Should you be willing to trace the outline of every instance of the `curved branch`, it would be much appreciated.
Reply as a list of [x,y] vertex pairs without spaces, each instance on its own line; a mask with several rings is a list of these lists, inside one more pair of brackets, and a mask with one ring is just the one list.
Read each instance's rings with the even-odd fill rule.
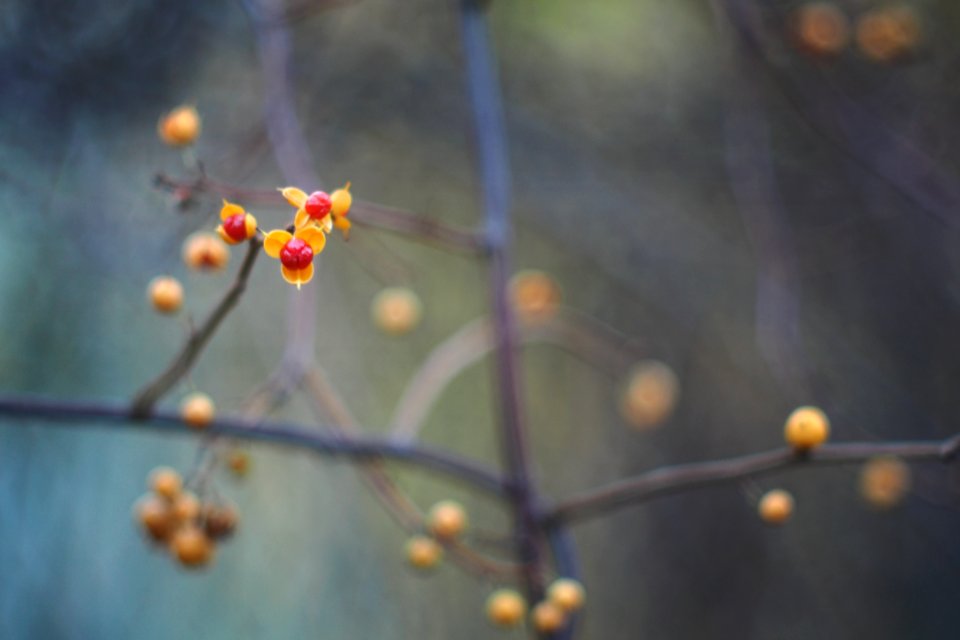
[[262,243],[257,237],[249,241],[246,255],[233,283],[204,322],[192,332],[178,354],[162,373],[136,393],[129,409],[129,416],[135,419],[145,419],[151,412],[155,403],[175,385],[183,376],[187,374],[223,320],[237,304],[245,288]]
[[808,465],[839,465],[860,463],[879,455],[895,455],[907,460],[922,462],[936,461],[946,463],[954,460],[960,451],[960,434],[942,441],[870,443],[847,443],[827,444],[811,452],[804,453],[785,448],[720,460],[663,467],[629,478],[624,479],[566,498],[544,512],[542,522],[549,528],[593,517],[620,508],[648,501],[653,498],[748,477],[761,476],[780,470]]
[[[470,460],[436,448],[392,442],[377,438],[365,437],[353,437],[316,430],[307,430],[297,425],[279,422],[262,422],[252,423],[246,419],[218,417],[202,432],[212,436],[221,435],[244,440],[267,442],[310,450],[320,455],[358,460],[385,458],[429,469],[460,480],[496,495],[505,494],[504,483],[498,474]],[[117,404],[72,402],[33,397],[0,397],[0,415],[72,423],[96,421],[102,424],[134,426],[128,407]],[[195,433],[175,412],[155,411],[143,419],[141,426],[168,432]]]

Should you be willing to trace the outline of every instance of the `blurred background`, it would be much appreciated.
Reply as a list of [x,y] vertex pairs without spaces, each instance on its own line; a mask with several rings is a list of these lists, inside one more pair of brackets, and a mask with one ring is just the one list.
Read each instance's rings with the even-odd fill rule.
[[[784,418],[798,404],[817,404],[832,418],[835,440],[934,439],[956,432],[960,351],[954,325],[960,300],[957,65],[960,6],[950,0],[801,2],[745,0],[608,0],[602,3],[522,0],[490,3],[490,19],[504,93],[514,185],[517,268],[549,271],[563,289],[564,304],[608,328],[614,350],[630,357],[599,368],[547,343],[524,348],[524,379],[536,481],[553,498],[662,465],[735,455],[779,446]],[[0,392],[122,401],[164,367],[183,339],[183,321],[157,316],[145,301],[145,286],[159,272],[182,279],[189,312],[203,318],[241,260],[213,277],[188,271],[179,257],[184,236],[216,225],[218,199],[206,196],[184,211],[151,183],[156,172],[189,177],[182,154],[157,140],[157,118],[182,102],[197,105],[204,130],[194,149],[211,176],[252,189],[283,186],[263,120],[264,89],[253,26],[239,2],[7,0],[0,4],[0,385]],[[497,585],[445,564],[427,578],[405,566],[404,535],[366,490],[352,466],[268,446],[251,446],[252,470],[242,481],[219,473],[216,485],[241,508],[241,529],[206,572],[186,572],[147,544],[129,516],[150,469],[164,463],[187,471],[196,459],[197,439],[132,429],[64,428],[4,420],[0,433],[0,638],[521,638],[525,633],[494,630],[483,615],[483,600]],[[858,468],[814,469],[693,491],[573,526],[589,603],[579,625],[581,638],[952,638],[960,620],[960,521],[956,467],[913,466],[912,490],[899,508],[878,513],[858,495]],[[284,24],[292,37],[296,110],[323,187],[352,181],[355,197],[420,213],[453,225],[477,225],[481,215],[456,1],[366,1],[291,5]],[[331,241],[318,263],[316,355],[359,420],[373,432],[385,431],[404,388],[432,348],[487,311],[486,273],[481,261],[359,226],[348,243]],[[289,291],[272,260],[259,261],[246,296],[168,407],[192,387],[203,389],[226,414],[277,365],[286,339]],[[421,429],[424,441],[498,464],[492,369],[485,359],[452,381]],[[655,429],[634,429],[618,410],[633,358],[662,361],[675,372],[681,392],[671,414]],[[461,499],[479,528],[506,532],[509,514],[487,497],[417,469],[396,468],[393,475],[423,509],[443,497]],[[393,285],[411,288],[423,302],[423,321],[402,338],[385,335],[368,319],[375,294]],[[783,528],[765,527],[755,515],[755,497],[772,486],[788,488],[798,500],[795,518]],[[265,228],[288,223],[290,208],[251,208]],[[275,417],[314,423],[304,401],[295,399]]]

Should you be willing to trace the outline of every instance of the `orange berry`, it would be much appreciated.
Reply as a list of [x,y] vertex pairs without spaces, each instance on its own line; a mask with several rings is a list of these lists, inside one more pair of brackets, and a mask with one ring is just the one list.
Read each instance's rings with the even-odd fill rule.
[[443,548],[433,539],[428,536],[417,535],[410,538],[407,542],[405,548],[406,557],[410,565],[418,569],[430,569],[436,566],[443,556]]
[[921,34],[920,22],[914,10],[908,7],[886,7],[866,13],[858,22],[856,32],[856,42],[862,53],[874,62],[885,63],[894,61],[908,54],[915,49]]
[[194,568],[208,564],[214,557],[215,545],[200,528],[195,525],[186,525],[177,530],[170,543],[170,549],[175,558],[185,567]]
[[830,424],[825,414],[818,408],[810,406],[798,407],[791,413],[785,424],[784,433],[787,444],[798,450],[808,450],[820,446],[829,438]]
[[180,410],[180,414],[183,421],[192,428],[199,429],[205,428],[210,424],[214,417],[215,413],[215,407],[213,401],[206,394],[195,392],[185,397],[181,403]]
[[157,276],[148,284],[148,298],[153,306],[158,312],[165,313],[173,313],[179,310],[182,306],[184,295],[183,288],[180,282],[175,278],[168,276]]
[[491,622],[499,626],[509,627],[517,625],[523,618],[526,612],[526,603],[523,597],[513,589],[499,589],[489,596],[486,603],[486,613]]
[[534,628],[541,633],[552,633],[557,631],[563,627],[566,621],[566,612],[559,606],[550,600],[546,600],[535,605],[531,613],[531,616]]
[[158,134],[161,140],[168,145],[177,147],[191,144],[198,138],[201,128],[201,119],[196,109],[192,106],[183,105],[177,108],[160,118],[158,125]]
[[862,468],[860,476],[860,493],[864,500],[872,506],[878,509],[889,509],[901,503],[910,487],[911,480],[909,467],[899,458],[892,456],[878,456],[867,461]]
[[350,192],[350,183],[348,182],[343,188],[335,190],[330,196],[332,205],[332,212],[335,217],[340,217],[347,216],[352,205],[352,196]]
[[511,279],[509,286],[512,300],[521,321],[530,324],[541,324],[550,320],[556,316],[562,299],[562,292],[558,284],[547,274],[541,271],[527,270],[516,273]]
[[230,452],[228,459],[228,467],[233,474],[240,477],[244,476],[249,472],[250,462],[250,455],[245,451],[237,449]]
[[148,481],[148,486],[159,496],[171,501],[175,499],[180,493],[182,488],[182,479],[179,473],[174,469],[167,467],[157,467],[149,474]]
[[214,539],[221,539],[231,536],[235,531],[238,524],[239,516],[237,509],[234,506],[226,504],[219,505],[213,504],[207,504],[204,509],[204,528],[208,536]]
[[172,506],[172,514],[178,523],[186,523],[196,520],[200,513],[200,502],[196,495],[188,491],[182,491],[174,500]]
[[385,333],[397,336],[408,333],[418,326],[422,313],[422,306],[418,297],[412,290],[400,287],[386,288],[378,293],[373,300],[371,307],[371,314],[374,324]]
[[466,512],[460,504],[452,500],[445,500],[435,504],[427,514],[426,523],[428,530],[439,539],[447,540],[455,538],[462,534],[468,523]]
[[849,22],[845,14],[830,2],[811,2],[800,7],[794,15],[793,23],[795,36],[800,46],[811,54],[823,56],[833,56],[839,54],[848,43],[850,36]]
[[191,269],[205,271],[212,271],[219,270],[225,267],[229,261],[229,251],[227,245],[215,234],[203,231],[193,233],[187,237],[183,245],[183,258],[186,265]]
[[147,494],[139,499],[134,506],[134,512],[137,522],[154,541],[166,541],[172,533],[176,524],[171,512],[169,502],[155,495]]
[[579,610],[584,605],[585,599],[585,591],[583,585],[578,581],[571,578],[561,578],[556,580],[548,587],[547,594],[548,599],[564,611],[569,612]]
[[775,525],[781,525],[791,518],[794,509],[795,501],[791,494],[784,490],[778,489],[770,491],[763,495],[758,505],[758,513],[761,519],[768,524]]
[[647,360],[638,364],[633,368],[621,398],[620,407],[621,414],[627,423],[641,431],[658,426],[673,412],[679,393],[679,385],[677,377],[670,367],[663,363],[653,360]]

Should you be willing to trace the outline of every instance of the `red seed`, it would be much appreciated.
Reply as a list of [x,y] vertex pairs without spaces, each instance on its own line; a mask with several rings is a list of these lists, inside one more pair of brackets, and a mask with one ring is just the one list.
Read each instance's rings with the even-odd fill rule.
[[246,218],[246,214],[236,214],[223,221],[223,228],[226,234],[231,238],[239,242],[247,239]]
[[316,219],[321,219],[328,215],[332,208],[332,200],[326,192],[318,191],[311,194],[307,199],[304,205],[304,209],[309,217]]
[[293,238],[285,244],[280,253],[280,259],[282,264],[289,269],[304,269],[310,264],[313,258],[313,252],[309,244],[298,238]]

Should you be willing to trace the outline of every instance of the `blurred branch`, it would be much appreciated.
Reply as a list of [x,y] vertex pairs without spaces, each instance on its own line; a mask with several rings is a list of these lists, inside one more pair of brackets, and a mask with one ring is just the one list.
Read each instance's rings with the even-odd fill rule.
[[508,495],[512,505],[518,558],[521,564],[524,587],[531,602],[539,601],[543,593],[543,582],[539,524],[535,507],[535,490],[531,481],[519,370],[516,327],[508,291],[512,238],[510,214],[510,176],[506,134],[500,89],[489,39],[484,4],[477,0],[461,0],[461,22],[468,88],[472,109],[484,203],[486,235],[489,250],[493,333],[495,342],[496,378],[501,410],[501,442],[508,481]]
[[[483,236],[470,230],[443,224],[430,217],[404,210],[364,201],[355,201],[349,217],[358,225],[395,233],[421,241],[432,243],[442,248],[481,254],[484,250]],[[267,206],[286,206],[286,202],[277,190],[247,189],[202,176],[191,180],[178,180],[159,172],[153,180],[156,187],[175,194],[183,201],[198,193],[211,193],[227,199]]]
[[[325,456],[362,460],[384,458],[406,463],[444,474],[496,495],[502,495],[505,490],[504,483],[497,473],[478,464],[449,452],[420,445],[398,443],[371,437],[354,437],[307,429],[294,424],[264,421],[253,422],[244,418],[217,417],[202,433],[212,436],[221,435],[243,440],[266,442],[306,449]],[[106,425],[128,427],[132,429],[147,427],[166,432],[196,433],[196,430],[184,423],[178,413],[166,411],[152,411],[137,425],[131,418],[129,408],[120,404],[75,402],[31,396],[0,396],[0,416],[4,416],[70,423],[86,423],[95,422],[100,426]]]
[[136,419],[143,419],[150,414],[155,403],[177,383],[190,369],[224,319],[236,305],[244,291],[253,266],[260,252],[261,242],[258,238],[253,238],[248,243],[246,254],[235,279],[208,317],[200,326],[192,330],[181,350],[167,368],[156,378],[136,393],[129,409],[130,416]]
[[845,443],[827,444],[810,452],[800,452],[787,448],[715,461],[668,466],[614,482],[562,500],[544,512],[542,522],[549,528],[597,516],[616,509],[640,503],[662,496],[748,477],[754,477],[769,474],[775,471],[812,465],[839,465],[860,463],[878,455],[894,455],[906,460],[921,462],[927,461],[952,462],[960,452],[960,433],[941,441],[861,443]]

